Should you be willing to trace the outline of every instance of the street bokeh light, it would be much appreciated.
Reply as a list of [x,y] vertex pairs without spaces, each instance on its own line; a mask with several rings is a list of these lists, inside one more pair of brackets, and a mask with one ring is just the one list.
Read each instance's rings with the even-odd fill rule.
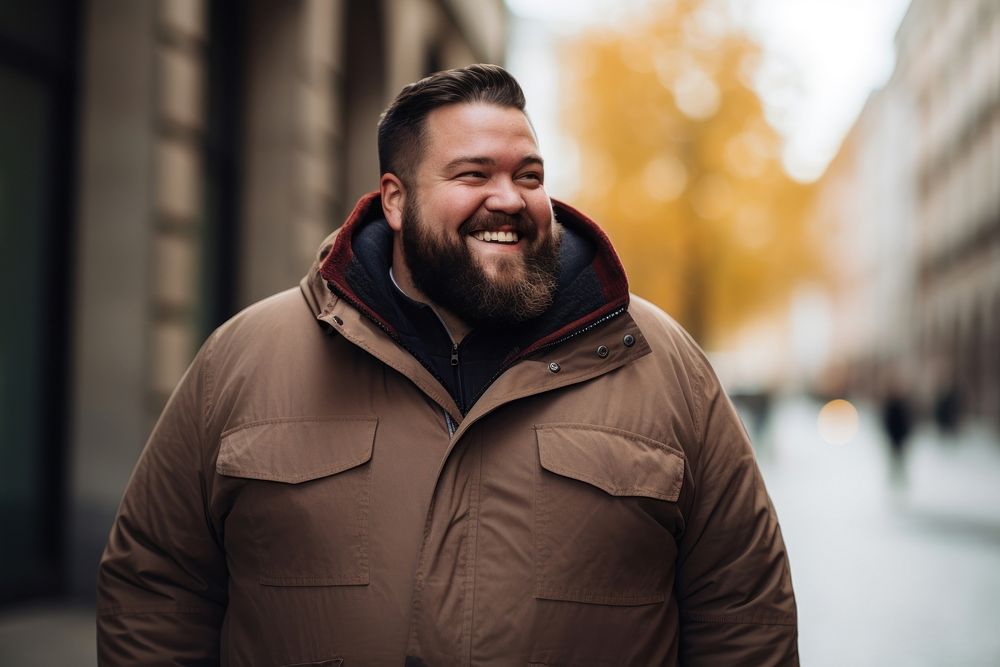
[[817,425],[820,435],[825,442],[835,445],[842,445],[850,443],[857,436],[859,424],[859,417],[857,409],[849,401],[842,399],[835,399],[825,404],[820,410],[817,420]]

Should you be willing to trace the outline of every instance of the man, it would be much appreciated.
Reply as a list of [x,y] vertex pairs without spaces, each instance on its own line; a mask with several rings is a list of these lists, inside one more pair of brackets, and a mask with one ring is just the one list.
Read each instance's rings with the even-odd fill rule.
[[211,335],[166,407],[130,481],[102,562],[99,585],[99,653],[102,664],[359,665],[797,665],[795,604],[780,530],[739,420],[698,348],[667,315],[628,293],[624,272],[605,234],[583,214],[545,195],[543,163],[518,84],[499,66],[478,65],[436,74],[403,89],[379,125],[380,191],[362,198],[343,227],[326,241],[300,289],[283,292],[242,312]]

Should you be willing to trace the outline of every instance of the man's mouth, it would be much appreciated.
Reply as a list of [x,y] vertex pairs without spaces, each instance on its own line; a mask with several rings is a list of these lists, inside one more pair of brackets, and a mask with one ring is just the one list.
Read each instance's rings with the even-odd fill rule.
[[514,244],[518,242],[520,238],[518,232],[508,231],[492,231],[483,230],[472,233],[472,236],[478,240],[491,243]]

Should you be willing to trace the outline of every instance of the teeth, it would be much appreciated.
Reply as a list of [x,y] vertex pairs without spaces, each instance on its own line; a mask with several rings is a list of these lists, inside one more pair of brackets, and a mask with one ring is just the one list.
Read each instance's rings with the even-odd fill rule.
[[473,234],[473,237],[481,241],[507,243],[514,243],[518,241],[519,237],[517,233],[509,231],[478,231]]

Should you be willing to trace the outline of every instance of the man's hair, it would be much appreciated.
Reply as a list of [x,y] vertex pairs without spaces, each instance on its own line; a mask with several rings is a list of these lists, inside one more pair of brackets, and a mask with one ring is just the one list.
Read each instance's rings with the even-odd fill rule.
[[490,64],[476,64],[438,72],[404,87],[395,99],[383,113],[378,124],[378,151],[380,175],[392,172],[406,184],[411,182],[416,165],[422,157],[427,116],[436,108],[459,103],[482,103],[525,110],[525,100],[523,92],[517,81],[502,67]]

